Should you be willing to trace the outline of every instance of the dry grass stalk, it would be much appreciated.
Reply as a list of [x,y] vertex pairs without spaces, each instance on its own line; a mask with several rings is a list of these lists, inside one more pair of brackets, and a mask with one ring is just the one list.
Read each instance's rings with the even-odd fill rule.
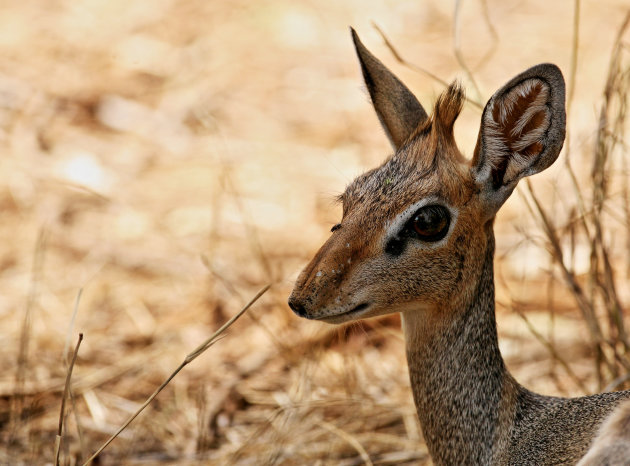
[[80,333],[78,339],[76,346],[73,353],[72,358],[68,366],[67,375],[61,402],[58,430],[55,442],[55,451],[54,455],[55,459],[55,465],[59,466],[59,457],[63,436],[63,431],[65,412],[65,407],[66,401],[69,395],[72,372],[74,367],[80,346],[83,339],[83,333]]
[[16,368],[15,383],[11,395],[10,429],[9,444],[13,443],[18,431],[24,407],[24,389],[28,362],[29,342],[31,335],[32,315],[38,296],[40,277],[43,266],[46,238],[45,230],[41,229],[38,236],[33,257],[30,289],[28,294],[27,301],[21,328],[18,358]]
[[[557,232],[562,229],[553,223],[528,181],[527,186],[528,193],[534,207],[527,203],[529,209],[540,222],[549,245],[550,253],[560,268],[564,279],[576,302],[589,331],[591,346],[596,357],[595,364],[600,390],[611,377],[617,381],[616,386],[620,385],[627,379],[619,371],[630,372],[630,359],[628,353],[630,345],[625,327],[623,306],[617,292],[615,277],[617,273],[610,259],[609,246],[607,242],[607,212],[605,207],[612,202],[609,192],[609,185],[613,171],[612,158],[617,148],[623,145],[626,109],[630,87],[630,66],[625,67],[622,59],[623,45],[622,38],[630,22],[630,12],[628,12],[617,34],[611,57],[600,115],[591,173],[592,189],[590,201],[585,201],[584,192],[579,187],[572,169],[569,173],[577,193],[579,220],[583,235],[588,239],[590,247],[590,267],[588,273],[586,290],[563,252],[561,238]],[[579,11],[579,2],[576,2],[576,19]],[[622,208],[626,210],[627,201],[624,199]],[[574,50],[578,49],[574,34]]]
[[[83,432],[83,428],[79,412],[77,408],[75,394],[71,385],[68,385],[68,393],[71,403],[71,407],[77,429],[81,453],[82,457],[87,457],[88,453]],[[80,288],[77,294],[73,311],[67,334],[63,352],[64,358],[64,362],[67,372],[69,371],[68,350],[70,346],[71,337],[75,324],[83,292],[83,288]],[[75,352],[75,356],[78,352],[78,346]]]
[[588,393],[588,390],[580,379],[550,341],[542,335],[530,321],[520,307],[519,303],[512,301],[510,304],[510,310],[516,313],[523,321],[526,325],[529,331],[547,350],[553,359],[559,363],[571,379],[580,389],[584,393]]
[[455,2],[453,20],[453,50],[458,63],[466,75],[469,81],[472,86],[476,96],[476,101],[479,102],[482,100],[482,94],[474,76],[463,55],[461,46],[460,17],[462,0],[456,0]]
[[171,374],[149,397],[140,407],[97,451],[84,462],[84,466],[90,464],[119,434],[125,430],[128,426],[157,396],[183,368],[203,353],[210,347],[217,342],[220,336],[239,318],[264,294],[268,291],[271,285],[266,285],[236,314],[207,339],[194,350],[186,356],[184,360]]
[[491,58],[494,54],[496,52],[499,40],[498,34],[495,27],[490,19],[490,14],[488,6],[487,0],[480,0],[482,10],[482,14],[484,21],[491,36],[492,42],[489,49],[479,61],[478,67],[485,65]]
[[349,443],[352,447],[356,449],[360,456],[363,462],[367,466],[373,466],[373,462],[371,461],[370,457],[364,448],[358,440],[354,436],[350,434],[330,423],[325,421],[320,421],[318,424],[322,427],[328,430],[341,438]]
[[[404,59],[384,32],[376,23],[372,22],[372,25],[381,36],[385,44],[397,61],[404,66],[417,72],[419,72],[427,76],[440,84],[444,87],[448,87],[449,83],[447,82],[430,71]],[[481,111],[485,106],[479,101],[466,96],[465,100]]]
[[572,43],[570,67],[567,90],[567,114],[570,114],[574,96],[578,60],[579,40],[580,9],[580,0],[574,0],[572,39]]

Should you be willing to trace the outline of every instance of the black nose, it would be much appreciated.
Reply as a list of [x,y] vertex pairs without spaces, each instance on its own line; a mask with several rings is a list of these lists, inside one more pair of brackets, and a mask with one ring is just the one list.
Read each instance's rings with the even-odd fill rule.
[[294,298],[293,297],[289,297],[288,303],[289,307],[293,310],[295,314],[301,317],[305,317],[306,313],[306,309],[305,309],[304,305]]

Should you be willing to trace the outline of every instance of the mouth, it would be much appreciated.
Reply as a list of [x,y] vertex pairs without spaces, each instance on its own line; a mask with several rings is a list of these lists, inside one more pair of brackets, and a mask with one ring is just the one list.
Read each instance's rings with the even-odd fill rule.
[[364,311],[370,307],[370,303],[362,303],[347,311],[339,314],[317,317],[317,321],[318,320],[324,321],[328,323],[341,323],[356,319]]
[[347,312],[347,314],[361,311],[367,308],[370,305],[367,303],[363,303],[354,307],[354,308]]

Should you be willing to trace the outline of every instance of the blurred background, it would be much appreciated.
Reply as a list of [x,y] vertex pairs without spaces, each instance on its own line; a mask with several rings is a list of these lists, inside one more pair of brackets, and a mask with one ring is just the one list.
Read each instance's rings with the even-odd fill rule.
[[[0,3],[0,368],[0,464],[52,464],[69,352],[81,331],[85,335],[74,369],[60,456],[61,464],[81,464],[131,415],[184,358],[268,282],[273,288],[211,349],[184,369],[143,413],[100,455],[99,464],[429,464],[408,385],[402,337],[396,315],[342,328],[296,319],[285,304],[294,279],[341,216],[333,200],[356,175],[380,163],[391,151],[366,95],[347,26],[353,25],[368,48],[405,81],[429,110],[446,82],[462,79],[471,100],[484,104],[496,89],[517,73],[539,62],[557,63],[569,84],[569,132],[565,148],[555,166],[518,189],[497,218],[497,297],[501,350],[516,378],[530,389],[564,397],[627,386],[628,358],[623,312],[629,302],[630,247],[626,109],[630,84],[629,33],[620,32],[628,11],[627,0],[553,2],[540,0],[222,1],[32,0]],[[468,103],[455,128],[462,153],[471,156],[479,127],[480,109]],[[407,63],[398,61],[374,25],[380,28]]]

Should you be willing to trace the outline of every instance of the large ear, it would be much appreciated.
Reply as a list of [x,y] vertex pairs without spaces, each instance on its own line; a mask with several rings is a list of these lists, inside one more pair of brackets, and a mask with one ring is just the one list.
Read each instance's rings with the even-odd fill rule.
[[493,95],[483,111],[480,131],[472,163],[472,175],[480,190],[482,198],[488,204],[489,214],[493,215],[514,189],[519,179],[540,172],[549,166],[556,160],[564,142],[566,118],[565,109],[565,86],[562,74],[558,67],[552,64],[540,64],[529,69],[515,77]]
[[355,30],[351,28],[352,37],[361,66],[364,79],[377,115],[393,147],[397,149],[402,145],[421,122],[428,118],[426,112],[418,101],[405,85],[374,56],[365,47],[360,40]]

